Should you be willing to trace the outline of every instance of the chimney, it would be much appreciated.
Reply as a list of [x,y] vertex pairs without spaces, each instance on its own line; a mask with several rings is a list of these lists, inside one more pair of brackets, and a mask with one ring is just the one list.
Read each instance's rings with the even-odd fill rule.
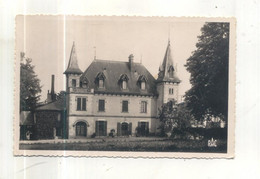
[[134,61],[133,63],[134,59],[134,55],[132,54],[130,54],[128,58],[129,58],[129,67],[130,71],[133,71],[134,69],[134,64],[133,66]]
[[54,90],[54,77],[56,76],[52,75],[51,88],[51,99],[52,101],[55,100],[56,96]]

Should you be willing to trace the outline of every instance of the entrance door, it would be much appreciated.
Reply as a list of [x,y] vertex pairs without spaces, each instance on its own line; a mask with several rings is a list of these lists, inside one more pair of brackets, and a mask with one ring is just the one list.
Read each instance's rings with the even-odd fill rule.
[[149,133],[149,123],[147,122],[138,122],[139,131],[139,135],[144,136],[148,135]]
[[87,135],[87,127],[85,122],[78,122],[76,125],[76,136],[81,136],[86,137]]
[[121,124],[121,135],[124,136],[128,136],[129,134],[129,130],[128,123],[124,122]]
[[106,136],[107,134],[107,121],[96,121],[96,135],[99,136]]

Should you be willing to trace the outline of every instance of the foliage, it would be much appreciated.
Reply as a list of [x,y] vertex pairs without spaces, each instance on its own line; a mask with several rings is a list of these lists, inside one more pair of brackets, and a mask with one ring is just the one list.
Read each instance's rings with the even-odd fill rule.
[[159,108],[159,117],[161,124],[160,129],[161,127],[161,134],[163,135],[166,133],[170,132],[170,133],[174,130],[186,130],[184,129],[190,126],[190,121],[192,118],[192,117],[189,110],[187,109],[185,104],[180,104],[176,105],[175,102],[176,101],[170,101],[162,106],[160,110]]
[[189,58],[185,66],[191,75],[190,82],[192,86],[190,90],[186,92],[185,99],[187,106],[191,111],[195,118],[198,120],[207,116],[217,116],[221,118],[226,121],[227,117],[228,103],[228,75],[229,43],[229,23],[206,23],[201,30],[202,34],[198,38],[198,42],[196,45],[197,48]]
[[33,61],[29,58],[26,58],[24,62],[24,53],[21,53],[20,72],[20,111],[27,110],[32,110],[35,108],[36,104],[39,100],[40,99],[40,95],[38,95],[41,91],[40,81],[34,71],[34,66],[30,63]]

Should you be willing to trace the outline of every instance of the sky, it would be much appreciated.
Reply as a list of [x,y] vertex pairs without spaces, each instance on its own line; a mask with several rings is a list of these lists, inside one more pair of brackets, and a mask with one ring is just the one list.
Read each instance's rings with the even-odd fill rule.
[[63,73],[67,67],[73,42],[75,42],[76,51],[79,67],[84,72],[93,60],[96,52],[96,58],[104,60],[127,61],[130,54],[134,54],[134,62],[142,63],[156,79],[158,72],[159,66],[162,62],[169,39],[171,44],[172,55],[175,66],[177,66],[177,75],[181,80],[179,88],[179,96],[184,95],[187,90],[191,87],[189,80],[190,75],[184,66],[194,50],[196,50],[197,37],[201,34],[200,28],[205,24],[201,19],[177,18],[131,17],[79,16],[36,16],[17,16],[16,21],[16,60],[20,61],[20,52],[25,52],[25,56],[32,59],[32,63],[35,67],[35,71],[41,81],[42,88],[41,101],[45,100],[47,96],[47,91],[51,89],[51,75],[55,74],[55,93],[65,89],[65,76]]

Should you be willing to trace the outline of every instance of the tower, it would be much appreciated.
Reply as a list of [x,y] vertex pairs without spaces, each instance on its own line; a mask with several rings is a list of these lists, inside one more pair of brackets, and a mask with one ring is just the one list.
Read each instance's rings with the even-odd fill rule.
[[71,87],[72,88],[80,87],[80,77],[83,72],[79,69],[78,64],[76,53],[75,47],[75,43],[73,41],[73,45],[72,47],[69,61],[68,66],[65,72],[64,73],[66,76],[66,91],[69,92]]
[[181,82],[179,78],[177,76],[176,71],[171,53],[171,48],[170,41],[168,41],[168,43],[163,61],[162,65],[160,65],[159,70],[157,81],[157,91],[159,95],[158,98],[157,104],[157,108],[159,108],[164,104],[170,101],[171,101],[175,100],[178,104],[178,91],[179,83]]

